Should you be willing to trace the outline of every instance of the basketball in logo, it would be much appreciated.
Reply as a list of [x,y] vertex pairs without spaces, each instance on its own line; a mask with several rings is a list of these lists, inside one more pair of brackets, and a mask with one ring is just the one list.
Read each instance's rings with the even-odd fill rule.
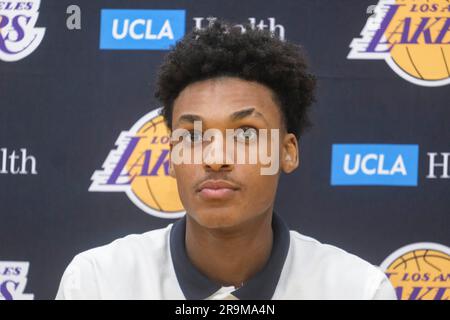
[[144,204],[159,212],[177,212],[182,210],[182,206],[179,198],[175,179],[169,175],[169,146],[170,138],[169,133],[162,116],[157,116],[144,124],[135,134],[141,138],[129,160],[127,166],[127,170],[131,176],[136,176],[131,183],[131,190],[136,197]]
[[385,271],[396,291],[398,298],[404,300],[448,300],[450,296],[450,248],[439,244],[431,243],[418,243],[406,246],[396,251],[392,254],[383,262],[381,266]]
[[[446,25],[446,18],[450,17],[448,9],[450,3],[447,1],[411,1],[397,0],[395,5],[400,5],[394,17],[398,23],[390,23],[384,34],[392,47],[390,54],[392,59],[403,71],[419,80],[432,81],[444,80],[450,77],[450,52],[449,37],[444,35],[443,31],[444,26],[448,29],[450,25]],[[413,31],[413,26],[418,24],[419,28],[407,35],[402,33],[406,30]],[[409,36],[409,42],[401,45],[395,45],[402,42],[401,37],[405,38]],[[418,34],[418,29],[423,25],[423,32]],[[409,30],[406,26],[407,21],[410,25]],[[400,24],[401,21],[405,21],[404,23]]]
[[142,210],[152,215],[163,218],[177,218],[182,216],[185,212],[178,194],[176,180],[169,175],[170,135],[159,108],[149,113],[136,122],[130,130],[122,132],[116,142],[117,149],[111,151],[103,165],[103,170],[97,170],[92,177],[92,183],[88,191],[113,192],[122,191],[126,193],[132,202]]
[[350,45],[351,49],[347,59],[384,59],[393,70],[401,77],[413,83],[424,86],[438,86],[450,84],[450,3],[446,0],[429,1],[425,0],[380,0],[374,11],[374,15],[370,17],[361,33],[362,38],[355,38]]

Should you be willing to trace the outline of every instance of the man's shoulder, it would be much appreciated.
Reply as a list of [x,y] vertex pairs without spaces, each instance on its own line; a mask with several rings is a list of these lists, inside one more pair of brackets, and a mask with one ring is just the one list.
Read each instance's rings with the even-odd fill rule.
[[150,231],[140,234],[132,234],[115,240],[108,244],[85,251],[76,255],[66,269],[61,280],[56,299],[115,299],[119,298],[132,299],[143,297],[158,299],[161,293],[159,286],[161,276],[168,273],[167,268],[170,262],[169,237],[172,224],[167,227]]
[[291,286],[293,291],[297,291],[303,297],[316,297],[320,299],[334,298],[341,299],[372,299],[377,297],[381,288],[385,297],[393,297],[393,290],[389,283],[386,276],[380,268],[359,257],[333,245],[323,243],[311,237],[299,233],[299,232],[291,230],[290,235],[291,243],[289,256],[286,262],[285,269],[285,279],[287,282],[290,277],[290,283],[286,282],[286,286]]
[[[339,266],[343,267],[358,268],[369,269],[369,271],[379,271],[379,269],[365,260],[334,245],[323,243],[316,239],[299,233],[299,232],[291,230],[290,233],[294,248],[303,256],[308,256],[310,261],[319,262],[324,266],[332,266],[335,268]],[[340,271],[344,270],[337,270]]]
[[96,263],[97,264],[110,264],[135,263],[137,259],[143,259],[147,257],[152,257],[153,260],[166,251],[168,244],[168,238],[172,224],[170,224],[163,228],[153,230],[140,234],[131,234],[117,239],[105,245],[93,248],[82,252],[76,255],[74,259],[85,259]]

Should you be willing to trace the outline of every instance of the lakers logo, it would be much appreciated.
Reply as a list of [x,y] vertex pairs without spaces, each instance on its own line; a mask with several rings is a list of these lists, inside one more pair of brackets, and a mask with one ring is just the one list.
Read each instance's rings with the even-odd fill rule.
[[128,131],[123,131],[119,136],[116,142],[117,149],[111,151],[100,170],[95,171],[91,179],[92,183],[88,191],[95,192],[125,192],[131,201],[143,211],[157,217],[166,218],[178,218],[185,213],[178,194],[176,180],[169,175],[169,168],[170,138],[169,131],[160,112],[159,108],[144,116]]
[[396,291],[398,299],[407,300],[448,300],[450,296],[450,248],[445,246],[433,243],[418,243],[406,246],[394,252],[383,262],[381,266],[390,280]]
[[23,59],[34,51],[40,44],[44,37],[46,28],[39,28],[35,26],[39,16],[40,0],[30,0],[24,1],[18,0],[0,1],[0,60],[8,62],[14,62]]
[[415,84],[423,86],[442,86],[450,83],[450,2],[446,0],[380,0],[374,10],[374,14],[368,20],[361,33],[362,38],[354,38],[350,45],[351,49],[347,59],[383,59],[401,77]]

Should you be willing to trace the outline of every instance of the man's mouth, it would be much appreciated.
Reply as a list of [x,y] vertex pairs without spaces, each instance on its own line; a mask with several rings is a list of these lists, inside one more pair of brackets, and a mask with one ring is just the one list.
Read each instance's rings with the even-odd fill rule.
[[224,180],[208,180],[202,183],[201,183],[197,191],[200,196],[201,197],[206,200],[222,200],[231,198],[239,189],[239,187],[232,183]]

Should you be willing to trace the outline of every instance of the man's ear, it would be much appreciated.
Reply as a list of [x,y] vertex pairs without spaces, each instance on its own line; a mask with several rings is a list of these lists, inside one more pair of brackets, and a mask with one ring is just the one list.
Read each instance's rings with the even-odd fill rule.
[[299,163],[299,150],[298,143],[297,139],[295,135],[291,133],[287,133],[283,139],[282,143],[281,158],[280,160],[281,168],[285,173],[290,173],[298,167]]

